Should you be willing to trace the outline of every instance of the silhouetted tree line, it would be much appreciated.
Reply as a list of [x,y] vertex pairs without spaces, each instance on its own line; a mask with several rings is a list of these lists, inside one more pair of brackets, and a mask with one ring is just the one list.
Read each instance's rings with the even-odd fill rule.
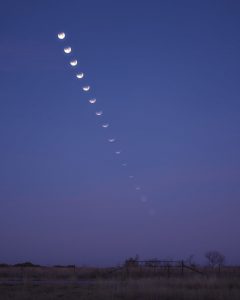
[[[207,260],[208,266],[214,269],[218,268],[219,272],[221,268],[225,263],[225,256],[218,251],[214,250],[215,251],[209,251],[205,253],[205,257]],[[139,265],[139,257],[137,254],[135,257],[131,257],[125,260],[124,266],[127,267],[138,267]],[[194,262],[194,255],[190,255],[184,262],[185,264],[189,266],[194,268],[198,265]],[[146,261],[145,264],[146,267],[153,267],[157,265],[157,263],[158,259],[154,258]]]
[[[214,269],[218,268],[219,272],[221,268],[225,263],[225,256],[218,251],[214,250],[215,251],[209,251],[205,253],[205,258],[207,259],[208,265],[210,268]],[[11,265],[4,263],[0,263],[0,268],[4,268],[13,266],[16,267],[21,267],[25,268],[32,267],[41,267],[41,265],[30,263],[32,262],[23,262],[25,263],[20,263],[12,265]],[[126,267],[138,267],[139,265],[139,257],[137,254],[135,257],[131,257],[125,260],[124,265]],[[190,255],[184,262],[186,264],[192,267],[196,267],[197,266],[194,262],[194,255]],[[145,264],[146,267],[152,267],[156,266],[158,260],[155,258],[146,261]],[[56,265],[53,267],[58,268],[74,268],[75,270],[76,265]]]

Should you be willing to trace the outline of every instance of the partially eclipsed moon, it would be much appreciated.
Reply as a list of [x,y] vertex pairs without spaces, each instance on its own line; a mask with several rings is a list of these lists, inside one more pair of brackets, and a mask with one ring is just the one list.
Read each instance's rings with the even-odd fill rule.
[[115,142],[115,139],[113,138],[111,138],[107,140],[111,143]]
[[71,53],[72,50],[71,47],[65,47],[64,50],[65,53],[67,54]]
[[96,103],[96,99],[94,98],[95,99],[91,99],[88,101],[92,104]]
[[104,128],[108,128],[110,126],[108,125],[110,124],[106,123],[101,126]]
[[83,89],[83,91],[89,91],[90,90],[90,86],[85,86],[81,89]]
[[58,34],[58,38],[60,39],[64,39],[65,37],[65,33],[63,32],[59,33]]
[[71,62],[70,60],[70,65],[74,67],[75,66],[77,65],[77,60],[72,60]]
[[101,116],[103,113],[103,111],[97,111],[96,114],[97,116]]
[[76,73],[76,77],[79,79],[82,79],[84,77],[84,73],[79,73],[77,75]]

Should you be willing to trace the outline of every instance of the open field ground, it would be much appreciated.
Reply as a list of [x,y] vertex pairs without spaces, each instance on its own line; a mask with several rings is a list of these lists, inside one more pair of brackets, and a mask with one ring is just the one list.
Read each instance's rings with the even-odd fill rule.
[[179,300],[197,299],[212,300],[222,300],[227,299],[236,300],[240,299],[240,279],[206,278],[162,278],[158,279],[154,278],[143,278],[139,279],[113,280],[109,279],[103,280],[95,280],[91,282],[84,283],[71,281],[62,283],[36,283],[27,282],[20,284],[1,284],[0,289],[0,299],[6,300],[10,299],[33,300],[38,300],[67,299],[71,300],[76,299],[96,300],[121,299],[134,299],[139,300],[143,299]]
[[183,274],[172,273],[170,277],[164,275],[164,273],[160,273],[146,269],[133,268],[127,271],[123,269],[71,268],[62,268],[46,267],[30,268],[9,267],[5,268],[0,268],[0,300],[14,299],[29,300],[42,300],[65,299],[72,300],[77,299],[96,300],[121,299],[152,300],[156,299],[167,300],[188,300],[192,299],[197,300],[222,300],[226,299],[233,300],[240,300],[240,270],[237,268],[226,268],[222,270],[220,274],[209,272],[211,270],[205,270],[205,275],[196,274],[191,272],[186,272]]

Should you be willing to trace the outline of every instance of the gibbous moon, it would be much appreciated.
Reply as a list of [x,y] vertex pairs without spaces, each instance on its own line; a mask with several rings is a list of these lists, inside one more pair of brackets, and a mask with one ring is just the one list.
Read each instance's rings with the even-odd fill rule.
[[58,34],[58,38],[62,40],[63,39],[65,38],[65,33],[63,32],[59,33]]
[[[137,191],[139,191],[135,193],[139,196],[141,202],[144,203],[148,201],[147,196],[143,195],[142,194],[141,188],[136,181],[134,176],[132,175],[128,175],[128,178],[132,180],[133,186],[133,188]],[[122,151],[117,148],[116,144],[118,144],[118,139],[112,137],[107,139],[108,143],[112,143],[117,142],[111,146],[114,147],[112,150],[116,155],[120,155]],[[72,67],[76,67],[78,65],[78,61],[71,55],[69,55],[69,63]],[[81,79],[86,76],[85,75],[84,73],[79,71],[77,67],[75,70],[75,75],[77,79]],[[63,50],[65,54],[69,54],[72,53],[72,49],[69,45],[65,46],[65,48],[63,44]],[[87,83],[82,83],[84,84],[80,87],[84,92],[88,92],[92,88],[88,85],[83,85]],[[64,40],[66,36],[65,32],[59,32],[57,35],[58,39],[63,40]],[[91,104],[95,104],[97,100],[95,99],[97,98],[90,98],[92,93],[91,92],[87,95],[91,94],[90,95],[87,101]],[[120,162],[122,167],[127,167],[126,170],[128,170],[128,163],[121,159],[122,155],[121,156],[117,158],[120,158]],[[100,116],[103,115],[103,110],[98,110],[100,111],[95,111],[96,116]],[[109,123],[103,123],[104,121],[100,122],[102,123],[101,127],[103,128],[107,128],[109,127]],[[154,215],[156,210],[150,209],[149,212],[150,215]],[[103,117],[99,119],[106,119]]]
[[81,89],[83,89],[83,91],[89,91],[90,90],[90,86],[85,86]]
[[70,60],[70,65],[74,67],[75,66],[77,65],[77,60],[72,60],[71,62]]
[[110,126],[108,125],[110,124],[106,123],[101,126],[104,128],[108,128]]
[[103,111],[100,111],[96,112],[97,117],[98,116],[101,116],[103,113]]
[[77,75],[76,73],[76,77],[79,79],[82,79],[84,77],[84,73],[79,73]]
[[72,50],[71,47],[65,47],[64,50],[65,53],[67,54],[71,53]]

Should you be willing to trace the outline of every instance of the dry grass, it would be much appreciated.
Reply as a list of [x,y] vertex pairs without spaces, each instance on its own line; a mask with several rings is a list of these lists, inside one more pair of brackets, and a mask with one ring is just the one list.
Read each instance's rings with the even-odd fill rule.
[[65,280],[70,279],[91,279],[103,276],[104,274],[109,273],[110,269],[100,268],[96,268],[84,267],[78,268],[60,267],[62,268],[54,267],[26,267],[28,268],[20,267],[2,267],[0,270],[0,279],[26,279],[24,280],[31,279],[39,280],[52,279],[61,279]]
[[15,299],[28,300],[32,299],[36,300],[65,299],[71,300],[76,299],[97,300],[123,299],[140,300],[153,300],[157,299],[166,300],[188,300],[192,299],[197,300],[223,300],[227,299],[232,300],[240,300],[240,280],[228,280],[220,278],[203,279],[195,278],[171,278],[169,279],[165,278],[163,279],[128,279],[124,281],[116,280],[107,280],[95,281],[90,284],[78,284],[70,283],[62,285],[60,284],[54,284],[50,285],[25,283],[25,284],[12,286],[4,285],[0,285],[0,299],[6,300],[10,299],[17,300]]
[[[106,274],[107,269],[80,268],[76,269],[52,268],[28,268],[24,269],[14,268],[7,268],[6,270],[0,269],[0,277],[2,281],[0,285],[0,300],[6,300],[10,299],[15,300],[19,299],[22,300],[46,300],[63,299],[72,300],[76,299],[97,300],[108,300],[112,299],[137,300],[200,300],[240,300],[240,278],[239,274],[233,273],[222,273],[222,276],[216,276],[212,273],[210,277],[198,275],[171,277],[162,277],[134,278],[123,276],[116,277],[112,274],[109,278],[103,279],[101,275]],[[21,281],[15,284],[2,282],[7,279],[21,279]],[[80,278],[90,278],[84,281]],[[8,276],[3,276],[5,271]]]

